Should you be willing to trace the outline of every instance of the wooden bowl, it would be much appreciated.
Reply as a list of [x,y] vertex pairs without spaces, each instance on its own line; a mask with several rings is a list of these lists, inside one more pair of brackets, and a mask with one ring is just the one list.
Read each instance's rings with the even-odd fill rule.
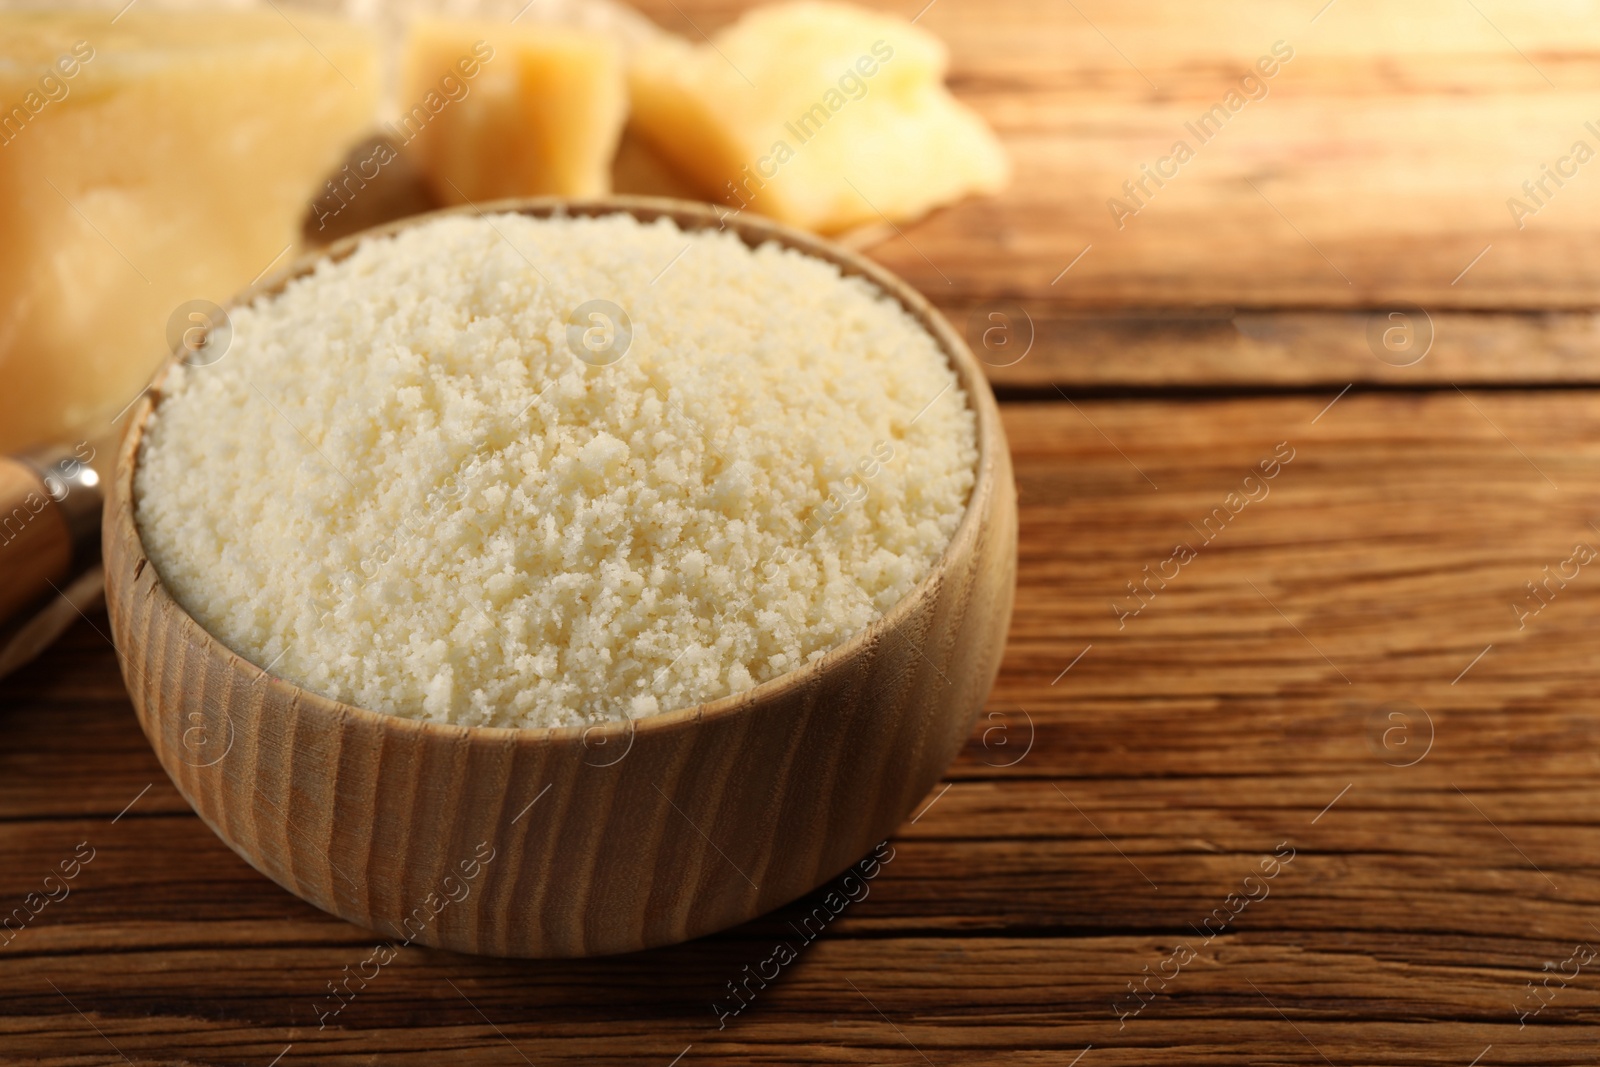
[[[677,942],[733,926],[799,897],[842,871],[888,836],[930,789],[967,738],[998,669],[1014,596],[1017,521],[1012,469],[996,404],[980,368],[960,338],[923,298],[883,269],[834,245],[762,219],[744,216],[728,223],[748,244],[776,240],[866,277],[904,305],[944,349],[976,413],[979,466],[967,513],[930,575],[870,628],[802,668],[725,699],[629,722],[585,728],[523,729],[448,726],[377,713],[334,701],[269,675],[214,639],[174,601],[145,555],[132,511],[132,482],[145,420],[159,398],[159,381],[138,409],[120,454],[103,521],[107,600],[122,670],[144,732],[178,790],[212,829],[257,870],[316,906],[393,939],[493,955],[555,957],[617,953]],[[630,213],[645,220],[667,215],[686,228],[716,228],[718,213],[704,204],[636,198],[576,202],[547,198],[497,203],[492,209],[533,215]],[[307,271],[319,258],[349,255],[359,234],[299,262],[233,301],[241,305]],[[415,224],[412,218],[368,234]]]

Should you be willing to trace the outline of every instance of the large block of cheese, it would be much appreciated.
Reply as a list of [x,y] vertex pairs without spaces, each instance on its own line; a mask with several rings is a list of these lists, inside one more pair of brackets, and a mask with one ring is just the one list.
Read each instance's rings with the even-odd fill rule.
[[181,304],[198,299],[222,302],[273,264],[287,261],[309,203],[350,142],[375,121],[380,78],[375,43],[360,29],[288,8],[288,19],[274,11],[162,13],[134,6],[112,23],[106,12],[0,12],[0,451],[55,437],[105,432],[110,418],[135,397],[167,350],[167,320]]
[[389,129],[390,138],[408,153],[440,199],[455,203],[528,195],[598,196],[609,192],[610,164],[626,117],[627,95],[621,48],[613,38],[595,31],[561,26],[426,19],[412,25],[405,44],[399,118]]
[[995,192],[1007,182],[1010,168],[997,139],[977,115],[954,99],[942,84],[948,57],[942,41],[908,22],[841,3],[804,0],[755,9],[701,46],[670,38],[643,47],[629,66],[633,128],[716,199],[827,233],[881,218],[907,220],[971,192]]

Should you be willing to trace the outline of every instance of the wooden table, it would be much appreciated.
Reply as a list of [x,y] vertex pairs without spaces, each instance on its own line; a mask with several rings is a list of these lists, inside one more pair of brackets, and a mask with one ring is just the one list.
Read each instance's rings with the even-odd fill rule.
[[[1593,653],[1600,616],[1600,387],[1600,161],[1577,171],[1518,229],[1506,202],[1600,123],[1600,19],[1586,2],[1527,11],[1500,0],[1246,2],[1203,12],[1176,0],[937,0],[920,20],[954,44],[953,85],[1000,129],[1019,165],[1014,191],[888,234],[871,249],[987,340],[1016,461],[1022,525],[1019,594],[1003,673],[967,749],[892,846],[868,893],[804,945],[794,930],[821,894],[725,935],[632,957],[520,963],[408,948],[323,1030],[316,1014],[330,983],[368,956],[376,936],[315,911],[254,873],[192,816],[152,758],[128,708],[102,616],[85,621],[39,663],[0,685],[0,904],[9,911],[65,861],[78,875],[0,953],[0,1063],[437,1064],[670,1063],[1131,1064],[1560,1064],[1600,1062],[1600,662]],[[1118,230],[1106,205],[1280,39],[1295,57]],[[799,958],[719,1026],[730,992],[784,940]],[[651,14],[688,35],[727,22],[732,5],[660,1]]]

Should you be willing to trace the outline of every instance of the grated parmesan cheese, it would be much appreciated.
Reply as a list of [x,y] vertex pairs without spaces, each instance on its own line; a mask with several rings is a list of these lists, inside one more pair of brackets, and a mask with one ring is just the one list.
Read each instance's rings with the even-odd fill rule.
[[147,427],[136,478],[136,517],[149,558],[178,602],[230,649],[296,684],[375,711],[465,725],[544,727],[644,716],[720,698],[797,668],[864,629],[927,574],[957,527],[975,478],[975,417],[935,341],[894,300],[823,261],[771,244],[752,250],[730,233],[686,230],[621,214],[601,218],[441,217],[377,240],[233,314],[232,347],[213,365],[175,367]]

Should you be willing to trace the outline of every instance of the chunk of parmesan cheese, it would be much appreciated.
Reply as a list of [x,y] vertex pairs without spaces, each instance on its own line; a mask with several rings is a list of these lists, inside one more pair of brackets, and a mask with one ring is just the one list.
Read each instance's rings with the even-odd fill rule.
[[0,452],[73,433],[98,434],[134,398],[169,348],[168,321],[188,300],[223,301],[271,266],[288,261],[310,199],[349,146],[375,119],[380,83],[376,45],[366,32],[340,21],[295,12],[163,12],[132,7],[113,22],[104,11],[0,11],[0,306]]
[[633,129],[717,200],[826,233],[881,219],[908,220],[971,193],[995,193],[1009,181],[1009,163],[996,137],[973,111],[954,99],[942,83],[949,57],[942,41],[903,20],[842,3],[802,0],[755,9],[702,45],[670,37],[642,46],[629,66]]
[[627,95],[621,48],[611,37],[591,30],[557,26],[424,18],[412,25],[404,49],[400,116],[391,133],[415,153],[413,158],[437,196],[449,204],[530,195],[595,196],[610,192],[610,166],[627,113]]

